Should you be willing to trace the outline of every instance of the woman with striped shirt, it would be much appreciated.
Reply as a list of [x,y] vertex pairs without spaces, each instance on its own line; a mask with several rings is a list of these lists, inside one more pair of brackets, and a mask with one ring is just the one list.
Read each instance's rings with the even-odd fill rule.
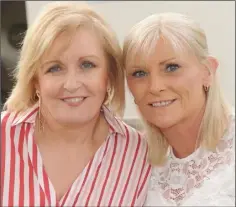
[[150,165],[146,162],[147,148],[145,142],[137,131],[122,122],[118,115],[122,115],[124,104],[124,76],[120,63],[121,51],[117,40],[110,28],[95,12],[88,8],[74,3],[53,3],[44,11],[27,31],[21,52],[16,75],[16,84],[5,105],[5,110],[1,117],[1,206],[142,206],[145,200],[148,180],[150,175]]

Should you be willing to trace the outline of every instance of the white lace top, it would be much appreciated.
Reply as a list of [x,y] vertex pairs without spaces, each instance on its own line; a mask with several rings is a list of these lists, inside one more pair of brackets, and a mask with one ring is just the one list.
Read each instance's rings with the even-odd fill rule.
[[167,163],[164,167],[153,167],[145,206],[224,206],[235,206],[235,117],[233,114],[231,124],[228,130],[222,138],[217,148],[216,152],[207,151],[202,148],[201,147],[188,157],[181,159],[176,158],[171,149],[169,153],[169,159]]

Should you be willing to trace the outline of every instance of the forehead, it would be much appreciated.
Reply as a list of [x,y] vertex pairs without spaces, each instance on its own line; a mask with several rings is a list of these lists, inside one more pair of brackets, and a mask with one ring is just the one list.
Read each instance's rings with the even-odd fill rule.
[[148,65],[149,62],[159,62],[172,58],[182,59],[186,59],[190,57],[190,53],[182,44],[182,47],[175,45],[168,40],[164,38],[159,38],[156,42],[151,44],[147,47],[141,47],[137,48],[133,51],[131,51],[128,60],[127,64],[130,65],[130,64],[134,65],[135,64],[143,65]]
[[94,55],[98,56],[103,54],[103,43],[99,37],[99,35],[96,35],[95,31],[91,29],[80,27],[82,28],[68,30],[61,33],[56,37],[51,46],[51,47],[46,50],[42,58],[42,60],[61,57],[67,53],[73,52],[80,56],[80,55],[83,56]]

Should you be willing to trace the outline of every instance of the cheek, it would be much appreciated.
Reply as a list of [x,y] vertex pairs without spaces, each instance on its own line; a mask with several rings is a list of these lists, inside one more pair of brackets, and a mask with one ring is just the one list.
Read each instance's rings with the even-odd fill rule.
[[55,77],[51,77],[49,78],[43,78],[39,79],[39,85],[42,96],[42,98],[52,97],[56,97],[59,93],[62,87],[61,88],[61,83],[59,82],[62,82],[58,80],[57,81]]
[[173,86],[173,90],[179,95],[184,102],[192,102],[191,104],[194,104],[198,102],[198,100],[202,94],[201,88],[202,86],[201,80],[200,80],[199,76],[193,74],[184,77],[178,78],[176,78],[172,85]]
[[127,78],[127,83],[130,90],[135,99],[139,99],[143,97],[146,93],[148,88],[148,84],[147,80],[138,80],[130,78]]
[[[100,93],[106,93],[107,89],[108,81],[108,76],[107,72],[106,72],[102,70],[100,70],[95,73],[91,73],[88,77],[87,81],[88,87],[95,92]],[[86,86],[86,83],[85,84]]]

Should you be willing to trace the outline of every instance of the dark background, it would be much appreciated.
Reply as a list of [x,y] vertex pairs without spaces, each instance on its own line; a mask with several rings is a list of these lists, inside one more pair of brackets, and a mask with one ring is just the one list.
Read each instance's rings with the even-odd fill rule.
[[1,7],[1,55],[0,59],[1,63],[1,108],[4,103],[9,95],[14,83],[12,76],[12,73],[16,66],[19,54],[19,51],[24,34],[27,28],[26,9],[24,1],[0,1]]

